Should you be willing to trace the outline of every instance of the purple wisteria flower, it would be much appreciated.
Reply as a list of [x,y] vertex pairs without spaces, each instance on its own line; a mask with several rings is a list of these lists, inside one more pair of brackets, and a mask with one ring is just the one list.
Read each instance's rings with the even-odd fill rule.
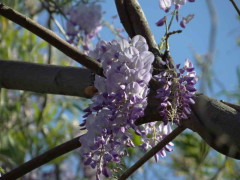
[[158,26],[163,26],[166,21],[166,16],[163,17],[163,18],[159,20],[156,24]]
[[189,59],[186,59],[184,67],[180,68],[180,64],[176,65],[177,74],[170,70],[168,71],[162,72],[154,76],[162,85],[162,86],[157,92],[156,98],[160,98],[161,102],[158,108],[159,113],[162,117],[164,124],[167,124],[170,119],[175,123],[179,123],[180,119],[187,119],[191,112],[190,105],[195,103],[193,99],[196,90],[194,86],[198,79],[194,70],[193,64],[191,63]]
[[[185,5],[187,1],[187,0],[159,0],[159,4],[161,9],[162,9],[166,12],[168,12],[170,9],[172,5],[173,4],[174,4],[176,9],[180,8],[181,5]],[[188,0],[189,2],[193,2],[196,0]]]
[[190,14],[186,17],[183,17],[180,23],[180,25],[183,29],[184,28],[186,27],[186,23],[187,24],[194,18],[194,14]]
[[129,129],[133,129],[137,135],[141,135],[145,133],[142,128],[139,127],[134,124],[135,120],[144,115],[144,110],[147,104],[148,84],[151,78],[152,63],[154,59],[154,55],[148,51],[148,46],[145,39],[142,36],[138,35],[129,41],[124,39],[116,41],[116,40],[109,42],[102,41],[98,43],[96,49],[88,54],[102,63],[105,78],[96,75],[95,80],[95,86],[98,90],[98,93],[92,99],[93,103],[85,110],[86,114],[86,121],[80,126],[85,126],[87,130],[86,134],[80,137],[80,141],[82,145],[81,153],[85,158],[84,165],[89,165],[93,168],[97,168],[96,178],[99,179],[99,175],[102,174],[108,178],[111,174],[111,173],[107,166],[108,163],[112,161],[119,163],[122,156],[126,154],[125,148],[135,146],[132,140],[132,135],[129,131]]
[[[176,16],[176,20],[178,21],[179,17],[179,11],[178,11],[183,4],[184,6],[187,2],[187,1],[191,2],[195,2],[195,0],[159,0],[159,5],[161,9],[163,9],[166,13],[170,10],[172,5],[175,5],[175,11],[172,12],[174,12]],[[193,14],[189,14],[187,17],[183,17],[181,23],[180,21],[180,26],[183,28],[185,28],[186,24],[187,24],[192,20],[194,16]],[[159,20],[156,24],[158,26],[162,26],[166,21],[166,16],[165,16]]]
[[83,42],[87,49],[88,47],[88,41],[95,37],[97,33],[101,30],[102,26],[102,12],[101,7],[100,5],[92,4],[82,4],[82,3],[77,6],[73,7],[72,7],[67,10],[67,14],[68,18],[66,26],[67,32],[66,32],[69,38],[68,42],[75,45],[79,42],[79,37],[81,37]]
[[[172,131],[171,125],[169,123],[165,125],[164,123],[158,122],[153,122],[145,124],[143,126],[145,130],[145,136],[142,137],[142,141],[145,142],[140,146],[146,151],[154,147],[155,146],[164,139],[167,135],[171,133]],[[166,155],[166,151],[169,152],[173,151],[173,149],[171,147],[175,145],[171,142],[169,142],[166,146],[157,153],[154,155],[156,162],[158,161],[159,157],[165,157]]]

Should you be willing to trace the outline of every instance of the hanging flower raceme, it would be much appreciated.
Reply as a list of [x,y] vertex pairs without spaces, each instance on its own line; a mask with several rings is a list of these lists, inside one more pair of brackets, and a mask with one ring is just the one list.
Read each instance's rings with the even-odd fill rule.
[[[144,110],[147,105],[148,83],[152,77],[151,72],[154,55],[148,51],[148,45],[143,37],[139,35],[128,41],[124,39],[118,41],[114,40],[110,42],[102,41],[98,43],[96,48],[88,54],[102,64],[104,77],[96,75],[94,85],[98,89],[98,93],[92,98],[93,103],[85,110],[84,121],[81,126],[87,129],[87,133],[79,138],[82,145],[81,152],[85,159],[84,165],[88,165],[97,170],[96,178],[99,179],[101,174],[107,177],[112,176],[108,166],[108,162],[113,162],[120,163],[121,157],[127,154],[126,147],[135,147],[132,138],[133,134],[128,130],[133,130],[137,135],[141,136],[142,143],[140,147],[147,151],[163,140],[172,131],[170,121],[178,124],[180,119],[186,119],[190,113],[190,104],[194,103],[193,99],[195,90],[194,86],[197,80],[192,63],[187,59],[183,68],[177,65],[175,69],[169,69],[154,76],[155,79],[161,83],[162,87],[158,89],[156,98],[160,99],[160,104],[158,110],[162,118],[163,123],[159,122],[148,123],[141,126],[136,126],[135,121],[144,115]],[[154,156],[157,162],[159,156],[166,157],[166,151],[171,152],[173,144],[170,142]]]
[[102,26],[102,14],[101,7],[100,5],[92,4],[82,4],[82,3],[77,6],[72,7],[67,10],[67,16],[68,18],[66,26],[67,32],[66,32],[69,38],[69,43],[76,45],[81,37],[83,42],[87,49],[88,47],[88,41],[96,36],[97,33],[101,30]]
[[193,64],[187,59],[185,62],[184,67],[180,68],[180,64],[176,65],[177,74],[172,70],[165,71],[158,74],[154,76],[163,86],[157,90],[157,94],[156,98],[160,98],[161,102],[158,108],[159,113],[162,117],[165,124],[167,124],[169,119],[178,124],[180,119],[187,119],[191,112],[190,105],[195,103],[193,99],[196,90],[194,86],[198,79],[194,70]]
[[95,50],[90,52],[90,56],[102,63],[105,78],[96,75],[95,80],[95,86],[98,90],[98,92],[92,99],[93,103],[85,110],[86,114],[86,121],[80,126],[85,126],[88,132],[79,139],[82,145],[81,153],[85,158],[85,165],[89,165],[93,168],[97,168],[97,179],[99,179],[99,175],[102,174],[109,178],[110,172],[107,166],[108,163],[112,161],[119,163],[122,156],[126,154],[125,147],[134,147],[132,140],[132,135],[129,131],[129,129],[133,129],[137,135],[142,135],[145,133],[142,129],[134,124],[135,120],[144,115],[144,110],[147,104],[148,84],[151,78],[151,65],[154,59],[154,55],[148,51],[148,46],[145,39],[139,35],[128,41],[124,39],[117,41],[106,42],[104,41],[99,42]]

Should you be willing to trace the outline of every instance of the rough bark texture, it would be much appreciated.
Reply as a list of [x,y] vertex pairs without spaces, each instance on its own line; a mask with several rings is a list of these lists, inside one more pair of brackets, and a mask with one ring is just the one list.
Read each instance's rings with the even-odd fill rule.
[[240,159],[240,111],[229,106],[217,100],[206,96],[202,94],[198,94],[195,99],[196,103],[192,108],[194,114],[197,118],[199,122],[198,127],[199,128],[193,127],[193,130],[197,132],[209,145],[221,153],[235,158]]
[[9,89],[13,89],[30,91],[38,93],[45,93],[66,95],[84,97],[88,98],[92,96],[85,91],[87,87],[91,86],[91,71],[87,69],[82,68],[70,67],[65,67],[53,65],[42,65],[38,64],[15,61],[7,60],[9,61],[0,60],[0,87]]

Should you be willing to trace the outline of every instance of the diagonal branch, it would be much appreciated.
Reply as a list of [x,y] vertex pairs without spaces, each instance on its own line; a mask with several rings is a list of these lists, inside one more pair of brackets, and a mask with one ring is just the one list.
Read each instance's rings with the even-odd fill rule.
[[0,180],[11,180],[19,178],[33,170],[45,164],[58,157],[71,151],[80,147],[81,145],[79,141],[79,137],[77,137],[60,145],[55,147],[52,149],[46,152],[23,164],[9,172],[0,177]]
[[230,1],[234,7],[240,17],[240,10],[234,0],[230,0]]
[[180,126],[175,129],[160,142],[148,152],[140,159],[131,167],[123,173],[123,175],[118,179],[120,180],[124,180],[128,178],[131,175],[147,161],[151,158],[158,152],[163,148],[170,142],[174,139],[186,129],[185,127],[181,126]]
[[43,65],[39,64],[8,60],[0,60],[0,87],[8,89],[14,89],[21,90],[30,91],[38,93],[57,94],[75,96],[83,97],[88,98],[93,95],[85,93],[85,89],[91,85],[91,71],[87,69],[81,68],[71,67],[67,67],[52,65]]
[[97,74],[102,75],[102,70],[101,66],[98,62],[86,55],[78,51],[78,49],[72,46],[68,43],[55,34],[55,33],[48,29],[38,24],[32,20],[8,7],[2,3],[0,3],[0,15],[1,15],[10,20],[29,30],[30,31],[40,37],[46,41],[77,62],[88,68]]

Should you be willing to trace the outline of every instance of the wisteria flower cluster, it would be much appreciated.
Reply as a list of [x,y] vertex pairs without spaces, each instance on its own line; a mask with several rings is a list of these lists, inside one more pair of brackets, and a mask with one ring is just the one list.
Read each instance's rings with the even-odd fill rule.
[[[145,135],[142,136],[142,141],[144,143],[139,146],[142,148],[146,151],[152,148],[158,144],[160,142],[169,134],[172,132],[171,124],[169,123],[165,124],[160,122],[150,122],[152,123],[147,123],[143,125],[143,127],[145,130]],[[171,142],[169,142],[166,146],[157,153],[154,155],[156,162],[158,161],[159,157],[165,157],[166,155],[166,151],[169,152],[173,151],[173,149],[171,147],[175,145]]]
[[[179,10],[181,6],[186,4],[187,2],[187,1],[191,2],[195,2],[195,0],[163,0],[159,0],[159,4],[160,8],[164,10],[166,13],[170,10],[172,5],[175,5],[175,10],[178,10]],[[188,16],[184,17],[182,17],[182,20],[180,22],[180,26],[183,28],[185,28],[188,23],[192,20],[194,16],[193,14],[189,14]],[[165,16],[159,20],[156,24],[158,26],[162,26],[166,21],[166,16]],[[179,16],[178,18],[179,14],[178,11],[176,11],[176,19],[178,22]]]
[[[97,170],[96,179],[102,174],[107,177],[112,176],[108,166],[108,162],[113,162],[120,163],[121,157],[127,154],[126,147],[135,147],[132,140],[133,136],[132,132],[140,136],[142,141],[140,147],[146,151],[150,149],[159,143],[172,131],[171,127],[171,123],[168,123],[169,119],[176,123],[181,119],[186,119],[190,113],[190,104],[194,103],[193,97],[195,90],[194,86],[197,80],[192,63],[187,59],[183,68],[177,65],[175,69],[168,69],[153,77],[163,86],[157,92],[156,98],[159,98],[161,102],[158,109],[164,123],[158,122],[153,122],[145,124],[141,126],[136,126],[135,121],[144,115],[144,110],[147,105],[147,97],[149,90],[148,86],[149,82],[152,77],[152,63],[154,59],[154,55],[148,50],[148,46],[144,37],[137,35],[131,40],[122,39],[109,42],[103,41],[99,42],[95,50],[90,51],[89,55],[102,64],[104,77],[96,75],[94,85],[98,89],[98,93],[92,99],[93,103],[89,107],[85,109],[84,121],[81,126],[87,129],[87,133],[80,137],[80,141],[82,145],[81,152],[85,160],[83,164],[88,165]],[[166,152],[172,151],[173,143],[171,142],[155,155],[155,159],[166,156]]]
[[135,120],[144,115],[144,110],[147,104],[148,84],[152,76],[151,73],[151,65],[154,59],[154,55],[148,51],[148,46],[145,39],[139,35],[128,41],[124,39],[117,41],[116,40],[109,42],[101,41],[95,50],[90,52],[90,56],[102,63],[105,78],[96,75],[95,80],[95,86],[98,90],[98,94],[93,97],[93,103],[85,110],[86,114],[86,119],[82,126],[85,126],[88,131],[85,135],[81,136],[80,141],[82,145],[81,153],[85,158],[85,165],[89,165],[93,168],[97,168],[97,179],[99,179],[99,175],[102,174],[109,178],[110,172],[106,165],[111,161],[120,162],[121,157],[126,154],[125,147],[134,147],[132,140],[132,135],[129,131],[129,129],[133,129],[137,135],[142,135],[145,133],[142,128],[139,127],[134,124]]
[[180,68],[180,64],[176,65],[177,75],[174,70],[170,70],[162,72],[154,76],[163,86],[157,90],[156,98],[160,98],[161,102],[158,108],[159,113],[162,117],[165,124],[167,124],[169,119],[175,123],[179,124],[180,119],[187,119],[191,112],[190,105],[195,103],[193,99],[196,90],[194,86],[198,79],[194,70],[193,64],[191,63],[189,59],[186,59],[184,67]]
[[66,26],[66,32],[69,38],[68,42],[74,45],[78,45],[79,37],[83,38],[82,39],[86,49],[88,49],[88,41],[96,36],[97,33],[101,30],[102,26],[102,13],[101,6],[96,4],[90,3],[92,4],[82,4],[82,3],[77,6],[72,7],[68,9],[66,13],[68,17],[67,23]]

